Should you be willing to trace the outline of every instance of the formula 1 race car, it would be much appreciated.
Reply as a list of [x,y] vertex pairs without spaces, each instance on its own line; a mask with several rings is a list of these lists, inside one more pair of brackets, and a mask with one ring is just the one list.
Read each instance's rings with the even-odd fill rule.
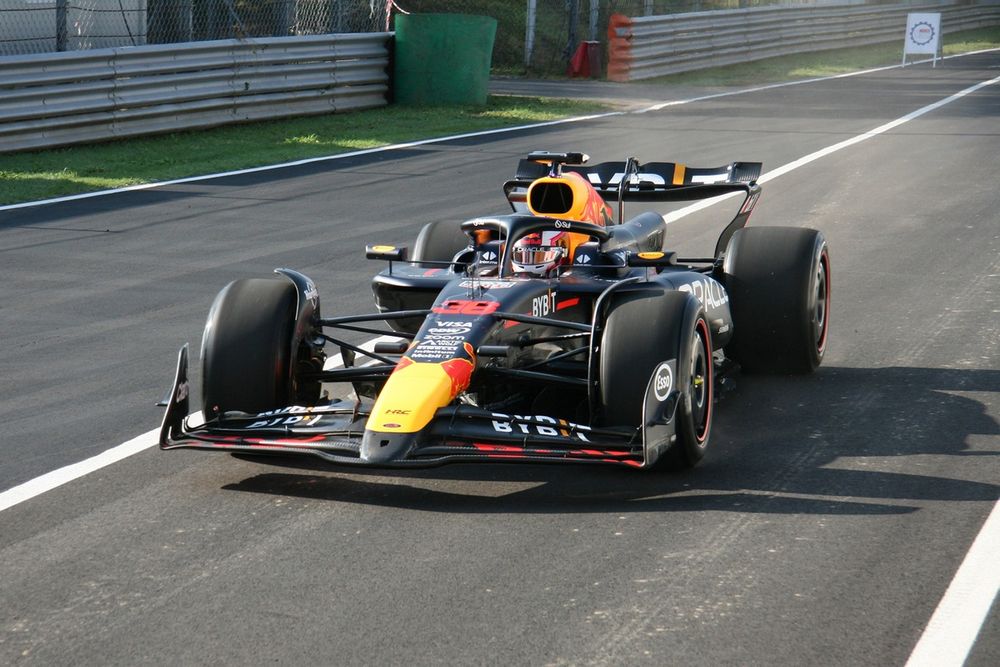
[[[315,284],[299,272],[277,268],[278,277],[236,280],[219,292],[208,316],[202,343],[202,425],[189,421],[188,346],[181,351],[160,434],[160,447],[222,450],[249,456],[304,454],[336,464],[388,467],[414,467],[473,461],[609,463],[639,468],[693,466],[703,457],[711,436],[717,383],[737,367],[750,372],[809,373],[822,362],[829,328],[830,262],[824,235],[810,228],[744,227],[758,199],[761,163],[735,162],[720,168],[694,168],[679,164],[627,160],[590,165],[583,153],[535,152],[520,162],[514,178],[503,185],[513,213],[455,222],[437,221],[423,227],[409,256],[405,247],[368,245],[366,257],[389,263],[372,281],[378,314],[324,318]],[[683,258],[664,248],[665,219],[653,211],[622,221],[624,202],[694,200],[741,192],[744,198],[737,214],[723,229],[711,258]],[[367,349],[337,337],[337,330],[392,335]],[[351,383],[349,398],[330,398],[329,383]],[[327,364],[326,345],[338,345],[342,364]],[[618,200],[617,218],[606,200]],[[381,320],[390,330],[372,327]]]

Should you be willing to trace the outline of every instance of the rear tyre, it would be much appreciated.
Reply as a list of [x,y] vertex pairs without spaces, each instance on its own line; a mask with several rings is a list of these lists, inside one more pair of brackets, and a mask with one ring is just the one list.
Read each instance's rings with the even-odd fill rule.
[[677,359],[675,386],[682,394],[676,415],[676,443],[654,464],[656,468],[690,468],[703,458],[709,444],[713,413],[714,384],[710,330],[700,303],[690,294],[654,288],[620,293],[613,297],[602,335],[599,364],[600,402],[603,424],[610,426],[642,427],[642,413],[646,389],[650,378],[661,362],[670,359]]
[[242,279],[230,283],[217,296],[209,314],[202,343],[202,403],[205,419],[209,420],[226,411],[259,413],[288,405],[292,389],[292,345],[296,300],[296,290],[289,281],[281,279]]
[[469,238],[455,222],[442,220],[426,224],[419,233],[414,245],[413,251],[410,259],[415,262],[424,261],[451,261],[460,252],[469,246]]
[[729,244],[724,265],[724,281],[729,297],[734,326],[732,340],[726,347],[726,354],[739,363],[745,372],[802,374],[812,372],[822,363],[828,339],[831,284],[829,252],[823,235],[818,230],[786,227],[754,227],[736,231]]

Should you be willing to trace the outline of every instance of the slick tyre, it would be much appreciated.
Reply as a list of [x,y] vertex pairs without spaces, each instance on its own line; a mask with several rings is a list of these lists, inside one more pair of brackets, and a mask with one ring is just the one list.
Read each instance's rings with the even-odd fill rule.
[[648,382],[660,363],[673,358],[677,361],[675,387],[682,393],[676,414],[676,443],[655,463],[654,468],[682,469],[694,466],[703,458],[710,440],[713,412],[714,384],[710,330],[700,303],[690,294],[653,288],[615,294],[610,304],[602,335],[599,362],[599,399],[603,424],[610,426],[642,427],[642,412]]
[[429,223],[422,228],[416,239],[411,257],[411,261],[451,261],[455,256],[469,246],[469,238],[454,221],[441,220]]
[[203,412],[207,421],[226,411],[257,413],[288,405],[292,384],[292,342],[296,301],[295,287],[284,279],[242,279],[230,283],[216,297],[209,314],[202,343],[202,394]]
[[831,284],[829,251],[823,235],[818,230],[786,227],[754,227],[736,231],[729,244],[724,265],[724,282],[729,296],[733,322],[733,339],[725,348],[727,355],[739,363],[746,373],[802,374],[813,372],[822,362],[828,341]]

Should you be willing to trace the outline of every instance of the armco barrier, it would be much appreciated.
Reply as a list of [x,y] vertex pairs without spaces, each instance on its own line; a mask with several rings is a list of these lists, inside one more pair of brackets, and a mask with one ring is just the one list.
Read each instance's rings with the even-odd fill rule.
[[370,108],[385,105],[388,88],[389,41],[392,33],[362,33],[314,36],[215,41],[4,57],[0,59],[0,152],[45,147],[272,118]]
[[901,58],[907,12],[942,12],[942,32],[950,32],[1000,24],[1000,4],[956,5],[948,3],[902,4],[868,6],[856,5],[801,7],[769,7],[630,18],[622,15],[612,15],[609,25],[609,54],[608,79],[615,81],[630,81],[790,54],[899,40]]

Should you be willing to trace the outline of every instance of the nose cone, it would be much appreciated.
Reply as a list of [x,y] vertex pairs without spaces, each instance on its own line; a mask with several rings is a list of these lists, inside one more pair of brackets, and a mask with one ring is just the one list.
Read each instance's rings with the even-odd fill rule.
[[360,453],[361,460],[367,463],[375,464],[386,463],[405,459],[413,449],[416,439],[416,433],[393,433],[377,432],[366,429],[362,441]]

